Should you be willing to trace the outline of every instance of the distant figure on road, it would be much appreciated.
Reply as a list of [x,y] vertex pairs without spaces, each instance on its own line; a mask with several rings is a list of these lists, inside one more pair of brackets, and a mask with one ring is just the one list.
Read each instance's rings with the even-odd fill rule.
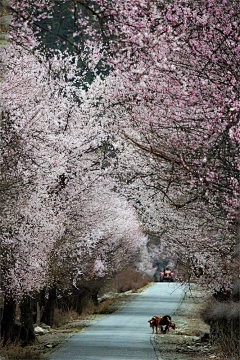
[[166,267],[165,271],[163,272],[165,272],[165,276],[168,277],[170,277],[171,271],[169,268],[170,267]]
[[167,267],[162,271],[160,273],[160,282],[165,281],[174,281],[174,272],[169,269],[171,268]]

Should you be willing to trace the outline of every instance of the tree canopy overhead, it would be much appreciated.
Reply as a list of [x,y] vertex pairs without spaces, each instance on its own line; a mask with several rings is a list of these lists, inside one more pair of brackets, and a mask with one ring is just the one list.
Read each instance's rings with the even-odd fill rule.
[[[125,209],[124,194],[129,204],[129,218],[134,218],[132,206],[136,208],[143,222],[143,228],[161,235],[162,243],[170,244],[171,251],[188,264],[190,275],[204,282],[209,281],[213,291],[232,286],[233,258],[236,241],[236,232],[239,207],[239,58],[239,1],[191,0],[154,1],[148,0],[110,1],[106,0],[84,1],[45,1],[38,3],[28,0],[13,0],[10,5],[12,16],[10,31],[11,45],[2,52],[3,72],[3,136],[6,151],[3,158],[4,180],[10,192],[4,195],[7,216],[4,221],[6,248],[10,241],[13,248],[11,258],[5,255],[7,276],[15,269],[22,242],[28,249],[26,233],[19,235],[21,229],[28,230],[29,241],[35,250],[40,243],[47,247],[45,264],[50,265],[53,248],[76,251],[74,238],[79,238],[88,248],[94,232],[83,238],[76,232],[78,220],[83,216],[82,226],[97,215],[86,205],[85,192],[90,191],[100,199],[93,190],[103,180],[109,182],[109,198],[114,199],[117,193],[122,194],[116,204]],[[116,252],[119,244],[127,244],[118,230],[123,225],[120,218],[115,233],[106,240],[111,242],[117,235]],[[102,250],[100,238],[96,237],[96,249],[107,258],[107,252]],[[51,224],[57,224],[53,230],[45,219],[48,213],[52,216]],[[8,209],[7,196],[15,202],[15,209]],[[97,260],[98,268],[103,272],[104,259]],[[109,213],[103,203],[102,214],[104,220]],[[128,221],[130,235],[137,224]],[[33,223],[39,217],[32,216],[35,212],[40,216],[38,224]],[[44,226],[50,236],[41,231]],[[130,247],[135,248],[133,236]],[[85,212],[79,204],[84,204]],[[143,233],[138,238],[144,239]],[[90,259],[84,254],[83,259]],[[18,188],[11,183],[19,184]]]

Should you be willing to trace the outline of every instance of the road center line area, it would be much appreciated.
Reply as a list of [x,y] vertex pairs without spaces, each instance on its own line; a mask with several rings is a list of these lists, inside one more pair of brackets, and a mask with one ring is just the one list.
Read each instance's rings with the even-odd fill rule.
[[50,360],[57,360],[127,360],[131,359],[142,360],[155,360],[156,356],[150,341],[152,330],[149,326],[148,320],[154,315],[171,315],[179,305],[184,295],[185,288],[179,284],[175,283],[154,283],[123,308],[101,319],[80,333],[73,336],[58,350],[51,355]]

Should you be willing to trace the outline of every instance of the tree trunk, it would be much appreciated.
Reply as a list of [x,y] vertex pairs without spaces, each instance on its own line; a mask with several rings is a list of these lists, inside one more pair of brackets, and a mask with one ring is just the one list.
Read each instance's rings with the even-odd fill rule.
[[43,314],[41,320],[41,322],[45,323],[46,325],[53,326],[54,318],[54,312],[57,296],[56,291],[56,287],[49,289],[49,294],[48,298],[45,303]]
[[5,299],[4,307],[2,316],[1,327],[1,339],[3,342],[3,346],[4,346],[8,343],[10,343],[15,341],[17,336],[16,332],[15,323],[16,303],[13,299],[9,298],[11,299]]
[[98,294],[99,290],[100,289],[96,288],[94,289],[93,289],[91,294],[92,300],[94,305],[97,306],[99,305],[98,298]]
[[35,339],[35,335],[33,325],[32,303],[32,300],[28,295],[22,302],[20,306],[21,314],[20,320],[21,324],[20,338],[22,347],[28,345],[26,344],[32,343]]
[[39,302],[37,300],[36,311],[36,324],[39,325],[41,320],[41,310]]
[[76,302],[76,306],[74,310],[75,310],[79,313],[77,314],[82,314],[85,309],[87,308],[89,301],[89,300],[91,297],[90,291],[86,288],[80,288],[82,289],[77,292]]

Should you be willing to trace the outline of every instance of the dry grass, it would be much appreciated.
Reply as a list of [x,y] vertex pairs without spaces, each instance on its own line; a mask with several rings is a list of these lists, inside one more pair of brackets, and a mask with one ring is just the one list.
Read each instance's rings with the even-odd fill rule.
[[13,344],[3,347],[1,345],[1,356],[3,356],[4,360],[23,360],[21,359],[30,360],[34,360],[41,359],[41,352],[34,352],[34,354],[33,355],[32,347],[29,347],[23,348],[17,344]]
[[109,314],[115,311],[111,306],[115,303],[116,299],[117,298],[113,298],[105,300],[102,302],[97,306],[95,308],[94,314]]
[[134,269],[129,267],[125,269],[121,272],[121,273],[117,275],[116,281],[116,285],[118,293],[125,292],[131,290],[136,291],[136,290],[145,286],[151,282],[152,282],[152,278],[149,276],[138,272]]
[[66,312],[61,310],[62,309],[55,309],[54,314],[54,327],[58,328],[59,327],[64,325],[68,323],[78,319],[79,318],[79,314],[75,311],[71,310]]

